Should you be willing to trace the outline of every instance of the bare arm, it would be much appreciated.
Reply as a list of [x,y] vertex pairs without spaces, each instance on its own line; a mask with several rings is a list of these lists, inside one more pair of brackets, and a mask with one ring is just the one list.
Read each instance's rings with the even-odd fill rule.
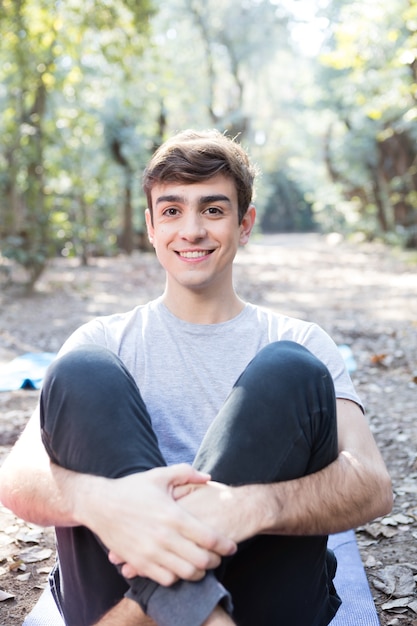
[[68,471],[51,463],[40,438],[39,417],[36,411],[24,432],[0,470],[0,498],[4,504],[22,518],[40,525],[68,526],[85,525],[98,535],[107,547],[134,565],[137,572],[164,585],[169,585],[179,578],[194,580],[201,578],[207,569],[215,567],[219,562],[221,556],[233,553],[235,549],[234,542],[214,530],[178,505],[173,494],[175,487],[188,483],[205,483],[209,478],[186,465],[159,468],[118,479],[110,479]]
[[18,516],[28,521],[43,526],[73,526],[79,524],[74,516],[74,505],[75,497],[81,486],[83,476],[70,472],[51,464],[42,442],[40,434],[39,419],[39,412],[38,407],[30,419],[24,431],[0,469],[0,500]]
[[355,527],[390,511],[392,506],[391,482],[383,461],[365,418],[357,405],[351,401],[338,399],[338,419],[339,454],[336,460],[321,471],[299,479],[266,485],[251,485],[233,488],[213,483],[197,489],[182,499],[183,506],[215,527],[220,528],[237,542],[259,533],[298,535],[329,534]]

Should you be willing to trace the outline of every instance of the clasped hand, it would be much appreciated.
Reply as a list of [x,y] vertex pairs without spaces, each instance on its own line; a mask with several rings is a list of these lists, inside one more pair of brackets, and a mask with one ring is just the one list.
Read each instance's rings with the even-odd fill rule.
[[158,468],[117,479],[102,479],[87,507],[83,523],[96,533],[108,548],[110,561],[115,564],[124,564],[121,571],[125,577],[142,576],[147,577],[164,586],[168,586],[180,579],[195,581],[201,579],[208,569],[216,568],[222,557],[235,553],[236,543],[215,530],[179,505],[177,499],[187,493],[187,485],[204,485],[210,478],[185,464],[173,466]]

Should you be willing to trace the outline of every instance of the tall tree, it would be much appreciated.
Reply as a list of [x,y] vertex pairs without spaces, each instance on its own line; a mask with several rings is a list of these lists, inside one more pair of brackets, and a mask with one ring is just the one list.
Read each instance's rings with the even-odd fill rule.
[[363,215],[376,216],[380,232],[395,232],[403,237],[408,245],[417,245],[417,150],[415,146],[416,132],[415,73],[416,57],[415,51],[417,6],[415,0],[394,0],[386,6],[372,0],[363,3],[355,2],[346,3],[340,8],[328,44],[329,51],[321,57],[325,68],[321,78],[328,88],[325,103],[334,113],[334,120],[327,136],[326,151],[328,168],[333,180],[341,185],[347,198],[355,202]]
[[[88,140],[89,131],[83,121],[84,114],[91,118],[91,110],[94,105],[94,90],[100,84],[101,95],[111,90],[109,82],[110,74],[118,73],[118,64],[122,66],[123,53],[140,56],[144,48],[149,25],[149,18],[153,11],[150,1],[111,0],[107,2],[71,0],[54,2],[46,0],[5,0],[1,4],[0,33],[3,43],[0,55],[0,73],[4,88],[0,96],[2,107],[0,126],[4,139],[0,159],[1,183],[5,192],[1,206],[0,235],[3,253],[14,258],[28,270],[30,287],[36,281],[53,249],[50,232],[56,206],[54,194],[59,166],[47,157],[52,153],[61,157],[61,178],[64,168],[62,158],[70,149],[69,145],[57,153],[53,148],[61,143],[60,131],[66,132],[73,144]],[[79,162],[78,153],[75,149],[72,153],[72,169],[67,170],[66,176],[70,181]],[[73,201],[79,198],[79,217],[85,214],[86,199],[74,194]],[[82,87],[85,101],[78,100],[79,109],[75,110],[73,105]],[[101,77],[94,75],[97,65],[101,65]]]
[[267,65],[271,58],[271,49],[277,46],[277,41],[283,42],[287,40],[287,16],[268,0],[248,1],[244,3],[232,0],[220,4],[212,0],[185,0],[185,9],[190,13],[199,33],[204,51],[204,60],[207,82],[207,105],[211,121],[214,125],[223,129],[233,136],[247,134],[250,116],[246,108],[247,91],[250,87],[252,77],[263,65]]

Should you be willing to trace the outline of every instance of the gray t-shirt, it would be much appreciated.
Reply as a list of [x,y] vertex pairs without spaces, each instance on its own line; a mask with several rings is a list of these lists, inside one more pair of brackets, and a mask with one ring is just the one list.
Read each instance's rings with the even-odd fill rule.
[[327,366],[333,378],[337,397],[344,398],[360,403],[337,347],[331,338],[315,324],[278,314],[248,303],[237,317],[223,323],[204,325],[189,323],[179,319],[170,312],[160,298],[126,313],[98,318],[87,323],[75,331],[62,347],[61,354],[81,345],[94,343],[106,347],[119,356],[133,376],[146,403],[161,450],[168,464],[183,462],[191,463],[207,430],[240,374],[261,348],[273,341],[288,340],[304,345]]

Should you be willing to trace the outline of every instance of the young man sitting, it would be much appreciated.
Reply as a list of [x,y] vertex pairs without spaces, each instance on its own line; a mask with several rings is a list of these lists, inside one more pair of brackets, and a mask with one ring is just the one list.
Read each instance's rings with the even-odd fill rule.
[[1,498],[16,514],[37,524],[56,526],[58,561],[51,580],[54,596],[67,626],[113,625],[206,626],[236,624],[243,626],[327,626],[341,604],[332,582],[336,566],[335,557],[327,548],[327,534],[353,528],[389,511],[392,503],[391,483],[339,351],[327,334],[314,324],[276,314],[241,300],[233,287],[233,263],[237,250],[248,242],[256,218],[252,198],[254,170],[243,147],[215,131],[185,131],[168,140],[153,156],[142,178],[148,204],[146,219],[149,238],[166,273],[166,287],[161,297],[130,312],[92,320],[74,332],[64,345],[45,380],[38,408],[1,470]]

